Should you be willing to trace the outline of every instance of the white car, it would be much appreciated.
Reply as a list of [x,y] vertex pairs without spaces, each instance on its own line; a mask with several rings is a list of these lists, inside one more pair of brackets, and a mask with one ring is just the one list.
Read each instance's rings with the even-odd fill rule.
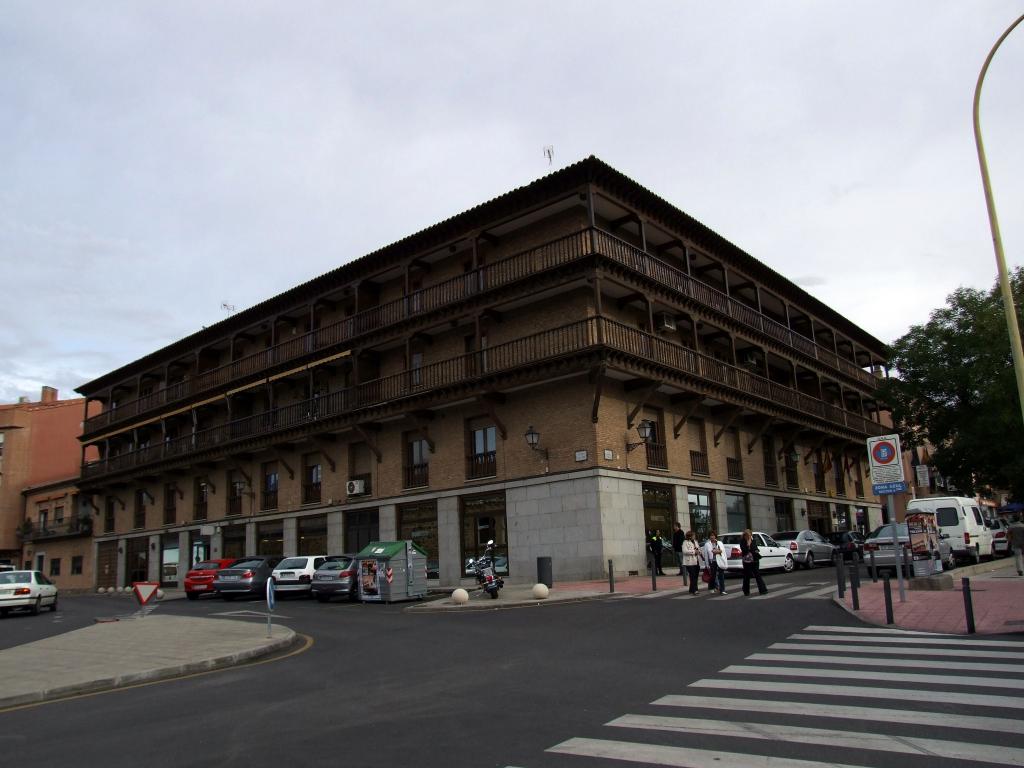
[[[759,570],[764,571],[774,569],[781,569],[789,573],[794,569],[795,563],[790,549],[781,545],[767,534],[760,532],[752,532],[753,539],[761,556]],[[728,573],[742,573],[742,555],[740,544],[742,533],[728,533],[718,536],[719,542],[723,544],[724,552],[728,560]]]
[[285,558],[279,562],[272,572],[275,591],[282,593],[310,595],[314,575],[316,571],[327,559],[327,555],[317,556],[299,556]]
[[15,570],[0,572],[0,616],[6,616],[11,609],[27,608],[33,614],[38,614],[44,604],[52,611],[56,611],[58,599],[58,588],[40,571]]

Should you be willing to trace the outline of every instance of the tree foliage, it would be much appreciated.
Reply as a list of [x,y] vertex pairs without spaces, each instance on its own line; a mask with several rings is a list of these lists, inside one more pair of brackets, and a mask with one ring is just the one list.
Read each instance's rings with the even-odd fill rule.
[[[881,398],[892,407],[894,420],[906,445],[932,444],[932,464],[960,489],[969,493],[986,486],[1009,490],[1015,499],[1024,498],[1024,429],[1001,293],[998,284],[988,292],[962,287],[947,297],[947,306],[933,311],[927,324],[914,326],[892,345],[891,365],[897,373],[883,384]],[[1024,293],[1024,270],[1016,268],[1010,277],[1019,323]]]

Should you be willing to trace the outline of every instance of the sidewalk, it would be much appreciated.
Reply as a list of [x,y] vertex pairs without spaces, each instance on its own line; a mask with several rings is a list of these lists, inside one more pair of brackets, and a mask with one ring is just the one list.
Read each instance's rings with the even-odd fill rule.
[[951,573],[953,588],[937,591],[905,589],[906,602],[900,603],[897,579],[890,579],[894,625],[886,625],[883,582],[862,581],[859,593],[860,611],[853,611],[851,590],[847,589],[844,599],[834,598],[836,603],[864,622],[879,626],[893,626],[901,629],[950,634],[967,634],[967,625],[961,577],[969,577],[976,634],[1024,632],[1024,577],[1017,576],[1012,557],[957,569]]

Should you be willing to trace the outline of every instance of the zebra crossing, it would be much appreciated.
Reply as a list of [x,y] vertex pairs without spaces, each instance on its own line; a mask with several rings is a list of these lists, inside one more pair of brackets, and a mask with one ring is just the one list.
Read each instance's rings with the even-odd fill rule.
[[[752,587],[753,591],[748,600],[772,600],[781,598],[792,599],[813,599],[830,598],[837,593],[836,583],[810,582],[810,583],[778,588],[772,587],[766,595],[756,595],[756,587]],[[658,599],[691,600],[710,597],[718,601],[732,600],[745,597],[738,583],[728,581],[726,594],[718,595],[710,592],[705,584],[701,584],[696,596],[690,594],[688,586],[660,590],[656,592],[643,593],[629,596],[635,599]]]
[[708,676],[613,719],[599,728],[599,736],[574,736],[548,748],[535,765],[548,768],[635,763],[683,768],[811,768],[882,768],[894,765],[1024,766],[1024,695],[1016,695],[1022,686],[1024,641],[941,635],[894,629],[811,625]]

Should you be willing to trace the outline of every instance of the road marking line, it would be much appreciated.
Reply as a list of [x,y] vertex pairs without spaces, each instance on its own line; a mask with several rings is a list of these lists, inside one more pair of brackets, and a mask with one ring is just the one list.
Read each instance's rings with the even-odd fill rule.
[[1015,660],[1024,659],[1024,652],[967,649],[925,648],[897,648],[885,646],[869,646],[815,643],[790,643],[780,642],[768,646],[769,650],[810,650],[835,652],[840,651],[849,651],[864,654],[904,655],[925,658],[952,657],[989,658]]
[[840,688],[833,684],[788,683],[754,680],[726,680],[702,679],[692,683],[687,687],[729,690],[734,693],[737,684],[742,683],[744,690],[780,693],[797,693],[849,698],[879,699],[935,703],[939,698],[944,703],[1015,709],[1024,708],[1024,697],[1001,696],[990,693],[976,694],[958,692],[922,690],[906,688],[878,688],[872,687]]
[[787,639],[827,640],[831,642],[852,642],[861,643],[869,640],[873,643],[891,643],[923,645],[952,645],[986,647],[1007,647],[1024,649],[1024,642],[1016,641],[984,640],[970,640],[955,636],[940,636],[924,637],[902,636],[897,637],[879,636],[868,638],[861,635],[830,635],[826,636],[800,633],[791,634]]
[[[885,659],[851,656],[773,653],[754,653],[745,658],[752,661],[804,662],[814,664],[831,664],[907,668],[905,667],[935,669],[935,660],[921,659]],[[1024,672],[1024,665],[1001,663],[975,663],[958,661],[955,663],[957,671],[971,671],[1019,673]]]
[[1019,689],[1021,684],[1019,680],[1010,680],[978,676],[967,677],[954,675],[931,675],[925,674],[832,669],[828,668],[810,669],[791,667],[764,667],[748,665],[731,665],[721,670],[721,674],[760,675],[791,677],[814,677],[865,680],[875,680],[883,682],[901,682],[942,685]]
[[639,594],[634,596],[641,599],[647,599],[664,597],[672,595],[677,595],[685,590],[689,590],[687,585],[686,587],[663,589],[656,592]]
[[796,597],[795,599],[811,599],[820,598],[837,591],[837,585],[829,585]]
[[806,588],[804,585],[799,585],[786,588],[769,591],[766,595],[755,595],[753,599],[766,600],[771,599],[794,592],[800,591]]
[[[846,634],[872,634],[905,635],[934,636],[942,633],[936,633],[924,631],[898,629],[894,628],[872,627],[850,627],[830,625],[811,625],[804,628],[804,631],[827,632]],[[954,635],[953,637],[962,637]]]
[[887,722],[917,725],[933,728],[956,728],[1024,734],[1024,721],[1016,719],[965,715],[870,707],[834,705],[824,706],[820,703],[802,702],[790,700],[781,701],[729,698],[718,696],[667,695],[653,702],[652,705],[696,708],[701,710],[748,711],[759,713],[794,715],[851,720],[864,720],[876,724],[881,717]]
[[843,749],[862,749],[872,751],[890,752],[1020,766],[1024,765],[1024,756],[1019,749],[964,742],[937,740],[908,736],[900,736],[772,724],[644,715],[626,715],[608,722],[607,726],[700,734],[707,735],[835,747]]
[[781,760],[775,757],[698,749],[634,743],[600,739],[572,738],[546,750],[555,753],[598,758],[618,759],[623,761],[670,766],[677,768],[706,768],[711,765],[717,768],[778,768],[783,765],[789,768],[864,768],[850,764],[788,759]]

